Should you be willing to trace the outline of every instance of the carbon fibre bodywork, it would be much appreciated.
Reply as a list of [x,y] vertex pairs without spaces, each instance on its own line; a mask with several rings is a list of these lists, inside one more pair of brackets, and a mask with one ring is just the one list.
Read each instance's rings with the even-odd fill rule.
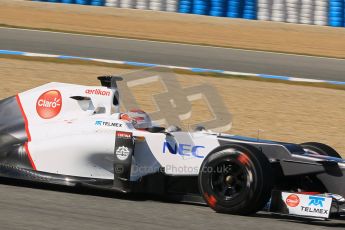
[[1,164],[5,165],[9,165],[27,169],[32,169],[29,158],[25,150],[25,142],[27,142],[29,138],[28,138],[25,125],[25,119],[21,110],[20,106],[16,97],[11,97],[0,101],[0,149],[1,147],[0,156],[0,160]]
[[235,136],[222,135],[218,137],[222,146],[231,143],[245,143],[254,146],[266,155],[275,169],[276,185],[282,184],[286,183],[291,186],[284,189],[291,189],[304,184],[297,184],[300,183],[306,183],[305,178],[312,177],[312,179],[310,187],[305,189],[337,194],[345,196],[345,161],[339,158],[324,156],[319,156],[306,153],[302,146],[297,144],[278,142],[263,140],[259,140],[251,138]]

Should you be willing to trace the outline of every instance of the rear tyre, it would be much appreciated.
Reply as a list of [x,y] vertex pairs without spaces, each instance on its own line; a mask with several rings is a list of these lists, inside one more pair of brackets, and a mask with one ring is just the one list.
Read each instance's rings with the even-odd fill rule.
[[266,156],[255,147],[245,144],[229,144],[215,149],[206,157],[201,167],[198,179],[199,189],[204,199],[209,206],[217,212],[241,215],[248,215],[253,214],[262,209],[268,201],[270,197],[273,184],[273,175],[270,163]]
[[331,147],[325,144],[316,142],[307,142],[301,144],[302,148],[306,151],[313,154],[327,156],[339,158],[342,158],[338,152]]

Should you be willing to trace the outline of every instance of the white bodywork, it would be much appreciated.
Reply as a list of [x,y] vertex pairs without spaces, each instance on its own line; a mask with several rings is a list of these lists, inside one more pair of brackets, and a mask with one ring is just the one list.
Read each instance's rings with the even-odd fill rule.
[[[131,123],[120,119],[118,108],[112,104],[115,90],[104,87],[92,87],[59,83],[50,83],[18,95],[23,111],[26,117],[26,130],[29,137],[27,147],[35,169],[44,172],[83,177],[109,179],[113,179],[113,163],[116,131],[124,131],[131,132],[136,139],[131,176],[131,180],[135,180],[147,174],[153,173],[161,167],[165,167],[165,173],[173,175],[197,175],[201,164],[205,156],[216,147],[220,145],[215,134],[204,132],[196,132],[192,133],[182,132],[175,132],[172,136],[165,133],[153,133],[134,129]],[[80,97],[74,99],[70,97]]]

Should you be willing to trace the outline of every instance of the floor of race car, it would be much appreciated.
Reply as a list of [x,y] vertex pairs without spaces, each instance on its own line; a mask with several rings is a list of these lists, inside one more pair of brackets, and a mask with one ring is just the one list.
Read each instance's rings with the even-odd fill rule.
[[235,216],[216,213],[204,206],[171,203],[148,199],[144,197],[131,197],[120,195],[105,191],[98,191],[87,189],[76,189],[56,186],[33,184],[24,182],[1,180],[0,189],[0,221],[1,229],[81,229],[152,229],[179,229],[244,229],[248,230],[273,229],[315,230],[322,229],[345,229],[345,220],[333,220],[327,221],[298,219],[291,217],[284,217],[261,212],[252,217]]

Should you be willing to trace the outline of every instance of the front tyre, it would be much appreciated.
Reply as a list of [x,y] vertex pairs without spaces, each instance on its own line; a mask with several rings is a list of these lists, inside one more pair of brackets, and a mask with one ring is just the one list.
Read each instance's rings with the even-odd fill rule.
[[199,189],[204,199],[209,206],[217,212],[241,215],[248,215],[253,214],[262,209],[268,201],[270,197],[273,184],[273,176],[271,166],[266,156],[255,147],[245,144],[229,144],[215,149],[207,156],[201,166],[198,179]]
[[316,142],[307,142],[301,144],[302,148],[306,151],[313,154],[327,156],[339,158],[342,158],[338,152],[336,150],[329,146],[325,144]]

